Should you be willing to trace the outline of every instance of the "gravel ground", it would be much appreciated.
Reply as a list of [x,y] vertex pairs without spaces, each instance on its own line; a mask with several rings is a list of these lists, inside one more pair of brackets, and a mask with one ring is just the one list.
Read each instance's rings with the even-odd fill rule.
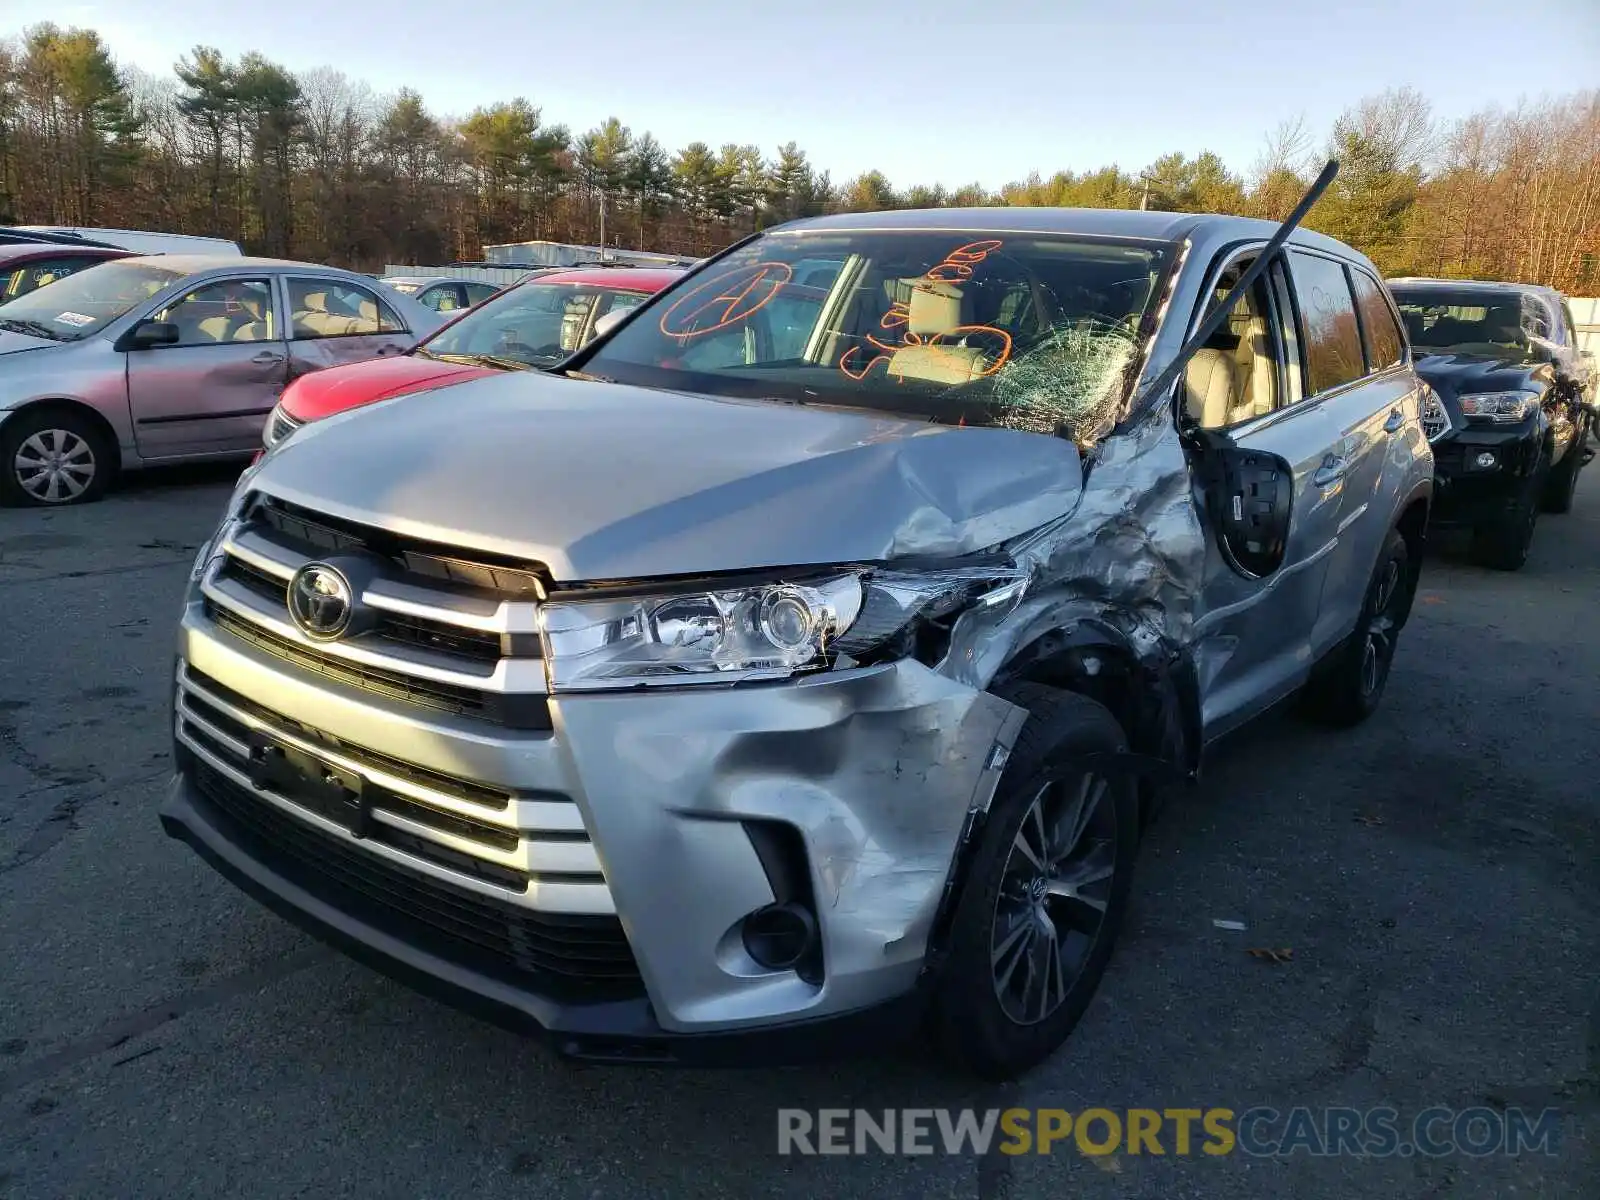
[[[228,492],[228,473],[154,475],[94,507],[0,517],[0,1193],[21,1196],[607,1196],[1358,1197],[1600,1197],[1600,659],[1594,614],[1600,594],[1600,465],[1571,515],[1544,519],[1527,569],[1500,576],[1439,555],[1429,563],[1381,716],[1356,732],[1333,735],[1272,717],[1219,750],[1201,787],[1171,808],[1145,845],[1131,923],[1098,997],[1068,1047],[1023,1083],[996,1090],[957,1084],[911,1058],[794,1070],[703,1073],[572,1066],[351,964],[248,901],[159,830],[154,814],[170,767],[164,718],[172,622],[187,567]],[[1429,1106],[1558,1108],[1561,1140],[1554,1155],[1356,1158],[1084,1156],[779,1157],[775,1140],[779,1107],[1310,1107],[1387,1105],[1409,1118]],[[1275,966],[1245,953],[1257,946],[1293,948],[1292,960]],[[1215,928],[1214,918],[1244,922],[1246,933]]]

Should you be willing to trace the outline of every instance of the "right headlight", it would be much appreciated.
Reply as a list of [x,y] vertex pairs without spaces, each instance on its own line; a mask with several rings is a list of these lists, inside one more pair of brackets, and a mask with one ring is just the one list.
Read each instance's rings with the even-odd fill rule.
[[1021,597],[1026,575],[1015,568],[987,568],[898,573],[851,569],[788,581],[712,589],[553,600],[540,607],[541,632],[548,682],[552,692],[780,679],[888,648],[920,621],[948,616],[972,603],[1011,604]]
[[1527,418],[1539,405],[1539,392],[1530,390],[1516,390],[1462,395],[1458,397],[1464,416],[1470,419],[1488,420],[1497,423],[1517,423]]

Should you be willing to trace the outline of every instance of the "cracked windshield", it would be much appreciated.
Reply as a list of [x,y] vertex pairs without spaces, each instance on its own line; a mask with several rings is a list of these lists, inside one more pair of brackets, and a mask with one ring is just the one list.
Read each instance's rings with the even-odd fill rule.
[[623,382],[726,396],[866,408],[955,425],[995,426],[1067,436],[1081,445],[1093,444],[1115,424],[1170,248],[1160,244],[1014,235],[976,239],[957,230],[770,235],[735,253],[628,325],[583,366],[584,372]]

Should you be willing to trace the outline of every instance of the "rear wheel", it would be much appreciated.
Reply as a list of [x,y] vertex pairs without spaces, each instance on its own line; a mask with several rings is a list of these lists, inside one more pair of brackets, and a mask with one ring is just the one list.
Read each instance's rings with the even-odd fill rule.
[[115,446],[93,419],[67,408],[44,407],[24,410],[0,426],[0,498],[13,505],[60,506],[93,502],[103,496],[115,471]]
[[1113,756],[1127,749],[1123,731],[1109,711],[1087,697],[1026,683],[1001,694],[1030,711],[980,834],[952,923],[948,952],[935,997],[935,1032],[944,1055],[961,1069],[988,1079],[1009,1079],[1037,1064],[1063,1044],[1083,1014],[1105,970],[1128,900],[1139,833],[1139,799],[1133,780],[1110,773],[1086,756]]
[[1409,615],[1414,589],[1414,568],[1406,541],[1398,529],[1390,529],[1372,576],[1355,632],[1310,681],[1304,693],[1304,708],[1313,718],[1338,727],[1351,727],[1369,718],[1378,709],[1389,677],[1399,633]]

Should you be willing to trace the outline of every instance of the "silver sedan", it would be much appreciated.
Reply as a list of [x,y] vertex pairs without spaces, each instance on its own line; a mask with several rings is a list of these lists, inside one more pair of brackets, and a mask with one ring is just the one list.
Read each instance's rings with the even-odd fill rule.
[[259,448],[263,424],[289,380],[321,368],[402,353],[443,323],[444,316],[357,274],[327,267],[265,259],[165,255],[120,259],[93,267],[0,306],[0,502],[58,506],[99,499],[121,470],[163,463],[245,457]]

